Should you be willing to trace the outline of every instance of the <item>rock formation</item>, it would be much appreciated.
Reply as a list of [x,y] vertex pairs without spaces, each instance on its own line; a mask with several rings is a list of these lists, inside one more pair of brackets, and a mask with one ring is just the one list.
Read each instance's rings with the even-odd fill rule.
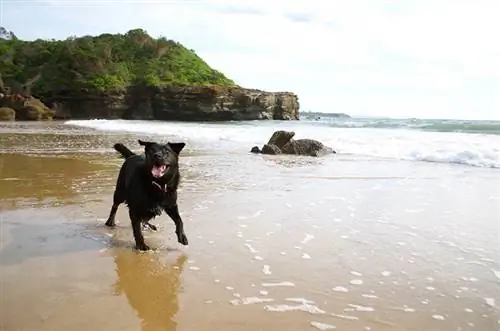
[[321,156],[329,154],[336,153],[333,149],[316,140],[308,139],[299,139],[297,140],[293,139],[295,132],[279,130],[273,133],[267,144],[262,147],[262,150],[255,146],[251,149],[251,153],[259,153],[271,155],[285,154],[292,155]]
[[15,93],[13,94],[9,94],[4,91],[0,95],[0,121],[6,121],[23,120],[28,121],[51,120],[55,112],[38,99],[33,97]]
[[289,92],[276,92],[276,93],[238,87],[207,86],[177,87],[167,87],[161,88],[132,86],[123,92],[99,93],[84,90],[61,93],[45,96],[43,100],[55,110],[55,118],[61,119],[74,118],[86,119],[91,118],[115,118],[145,120],[209,121],[252,120],[274,119],[279,120],[299,120],[299,104],[297,95]]

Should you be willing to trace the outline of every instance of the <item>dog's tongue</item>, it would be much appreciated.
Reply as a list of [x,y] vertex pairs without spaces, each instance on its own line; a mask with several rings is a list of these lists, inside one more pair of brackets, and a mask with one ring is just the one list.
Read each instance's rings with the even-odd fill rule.
[[166,168],[166,165],[163,165],[159,166],[153,166],[153,167],[151,171],[152,175],[157,178],[163,176],[165,172]]

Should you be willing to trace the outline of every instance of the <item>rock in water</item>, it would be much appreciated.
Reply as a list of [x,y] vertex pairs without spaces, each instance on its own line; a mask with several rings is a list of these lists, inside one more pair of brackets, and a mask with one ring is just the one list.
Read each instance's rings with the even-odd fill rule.
[[284,154],[306,155],[313,156],[323,156],[323,155],[335,153],[333,149],[325,145],[318,141],[310,139],[304,139],[294,140],[292,139],[281,149]]
[[255,145],[251,150],[252,153],[260,153],[270,155],[286,154],[291,155],[315,156],[316,157],[334,153],[336,153],[333,149],[316,140],[310,139],[302,139],[294,140],[295,132],[285,131],[280,130],[273,133],[267,144],[265,144],[261,150]]
[[267,144],[270,145],[275,145],[279,148],[281,149],[282,148],[294,137],[295,133],[296,132],[294,132],[279,130],[280,131],[275,131],[269,140]]
[[273,155],[282,154],[282,152],[278,146],[271,144],[265,144],[262,149],[261,153],[266,154]]

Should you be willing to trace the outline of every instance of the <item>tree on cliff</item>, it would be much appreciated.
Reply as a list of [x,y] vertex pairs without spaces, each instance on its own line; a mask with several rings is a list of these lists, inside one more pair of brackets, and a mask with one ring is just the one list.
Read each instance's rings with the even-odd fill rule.
[[234,82],[212,68],[196,54],[179,43],[162,37],[157,39],[151,37],[142,29],[131,30],[124,34],[102,34],[98,36],[71,37],[64,40],[44,40],[26,41],[20,40],[11,32],[0,26],[0,71],[4,84],[12,89],[20,90],[24,93],[43,94],[82,89],[101,91],[120,90],[132,85],[162,86],[181,85],[211,85],[234,86]]

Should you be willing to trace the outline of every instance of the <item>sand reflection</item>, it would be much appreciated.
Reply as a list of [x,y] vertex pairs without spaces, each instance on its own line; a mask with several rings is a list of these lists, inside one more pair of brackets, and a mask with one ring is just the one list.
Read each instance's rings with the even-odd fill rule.
[[91,189],[95,190],[97,185],[87,185],[87,182],[93,179],[95,183],[96,176],[106,180],[102,184],[110,185],[112,181],[102,177],[103,169],[102,165],[92,163],[84,159],[79,158],[61,157],[34,156],[19,154],[6,154],[0,154],[0,198],[2,201],[1,205],[5,208],[14,208],[22,206],[24,204],[23,200],[28,200],[28,205],[33,204],[38,204],[45,200],[56,199],[62,202],[73,198],[82,193]]
[[126,249],[121,249],[117,248],[115,251],[114,261],[116,265],[117,280],[115,284],[115,293],[119,295],[124,294],[132,308],[136,311],[138,316],[141,320],[142,331],[167,331],[176,330],[177,324],[174,318],[179,309],[178,294],[180,287],[180,276],[187,258],[186,256],[182,254],[175,257],[163,257],[168,261],[163,261],[162,255],[153,253],[139,253]]

